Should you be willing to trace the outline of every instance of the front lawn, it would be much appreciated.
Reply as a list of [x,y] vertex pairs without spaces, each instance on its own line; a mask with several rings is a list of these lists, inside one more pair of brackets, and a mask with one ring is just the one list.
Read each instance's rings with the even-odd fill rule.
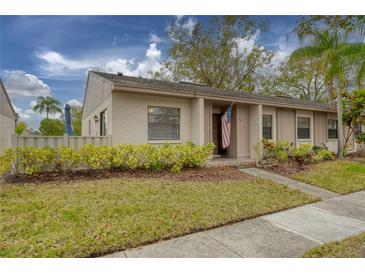
[[311,258],[365,258],[365,233],[362,234],[345,239],[345,240],[333,242],[316,247],[308,251],[304,255],[304,257]]
[[83,181],[37,183],[1,183],[0,188],[0,257],[84,257],[101,255],[148,243],[218,226],[316,201],[317,198],[269,181],[250,177],[242,174],[242,178],[219,180],[203,180],[177,181],[160,178],[137,178],[133,177]]
[[331,191],[336,192],[340,194],[346,194],[357,191],[364,190],[365,188],[365,164],[359,161],[329,161],[313,165],[304,171],[295,174],[291,176],[293,179],[301,181],[324,188]]

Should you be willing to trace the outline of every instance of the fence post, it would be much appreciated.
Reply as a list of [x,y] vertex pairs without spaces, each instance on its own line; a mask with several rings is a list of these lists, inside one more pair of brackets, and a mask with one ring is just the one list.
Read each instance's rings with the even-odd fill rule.
[[68,148],[69,147],[68,136],[69,135],[64,134],[63,139],[63,146]]

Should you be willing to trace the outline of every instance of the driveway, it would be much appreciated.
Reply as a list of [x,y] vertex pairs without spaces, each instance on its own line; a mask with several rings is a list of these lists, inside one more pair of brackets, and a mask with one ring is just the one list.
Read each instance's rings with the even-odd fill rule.
[[336,195],[331,198],[325,193],[326,199],[319,202],[267,215],[238,223],[161,242],[112,254],[104,257],[300,257],[308,249],[326,242],[342,239],[365,231],[365,191],[355,193],[343,196]]

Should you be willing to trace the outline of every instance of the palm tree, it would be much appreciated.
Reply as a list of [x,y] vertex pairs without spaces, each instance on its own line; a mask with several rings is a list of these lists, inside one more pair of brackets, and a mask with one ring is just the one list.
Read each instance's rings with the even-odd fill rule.
[[52,97],[49,96],[45,97],[41,96],[37,98],[37,102],[34,106],[33,109],[33,111],[41,113],[46,113],[47,120],[49,118],[49,114],[51,114],[62,113],[61,104],[60,102]]
[[318,61],[327,83],[329,102],[333,102],[333,87],[336,91],[338,123],[338,158],[343,160],[344,140],[343,121],[342,96],[341,92],[346,82],[346,73],[351,66],[356,65],[360,65],[359,73],[363,75],[363,65],[362,63],[365,57],[365,43],[347,43],[347,33],[339,30],[326,30],[324,31],[318,31],[314,32],[309,36],[311,45],[300,48],[293,52],[290,58],[293,60],[297,60],[309,58],[316,58]]

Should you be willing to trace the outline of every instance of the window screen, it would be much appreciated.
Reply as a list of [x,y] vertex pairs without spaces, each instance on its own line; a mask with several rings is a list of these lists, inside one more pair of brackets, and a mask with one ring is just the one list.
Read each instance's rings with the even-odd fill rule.
[[297,120],[297,133],[298,139],[310,139],[310,118],[304,117],[298,117]]
[[177,108],[160,107],[150,106],[148,108],[148,140],[179,140],[180,136],[179,137],[180,131],[180,110]]
[[263,115],[263,122],[262,120],[263,128],[263,138],[266,139],[272,139],[272,115]]
[[338,129],[337,131],[338,125],[338,121],[335,119],[329,119],[328,122],[328,138],[331,139],[337,139],[338,137]]

